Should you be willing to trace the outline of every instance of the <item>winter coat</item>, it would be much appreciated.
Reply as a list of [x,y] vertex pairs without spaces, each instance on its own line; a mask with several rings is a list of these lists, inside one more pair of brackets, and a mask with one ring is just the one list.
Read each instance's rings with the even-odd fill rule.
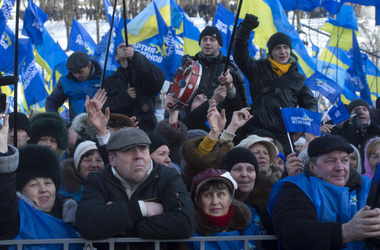
[[[137,237],[155,239],[174,239],[191,237],[194,233],[195,223],[193,204],[178,173],[173,169],[154,162],[152,171],[149,175],[137,188],[129,199],[124,188],[119,180],[113,175],[111,167],[109,164],[103,169],[95,173],[90,173],[84,183],[84,188],[81,200],[79,204],[76,217],[79,231],[83,237],[90,239],[103,239],[111,237]],[[140,200],[161,203],[164,208],[164,213],[162,214],[150,217],[143,217],[138,202]],[[106,205],[107,202],[112,202],[112,204]]]
[[68,158],[61,162],[60,164],[62,176],[62,186],[60,190],[58,192],[66,197],[70,197],[79,202],[80,199],[82,194],[83,188],[82,183],[84,179],[81,175],[76,172],[73,158]]
[[[30,199],[26,196],[16,191],[16,170],[18,167],[19,154],[16,148],[9,146],[10,155],[1,154],[0,157],[0,188],[0,211],[0,240],[23,239],[48,239],[71,238],[76,238],[80,237],[79,233],[72,226],[75,222],[75,215],[77,204],[74,200],[63,197],[57,193],[55,203],[53,208],[51,214],[45,213]],[[33,245],[24,249],[63,249],[63,245]],[[77,245],[71,245],[70,249],[83,249],[83,246]],[[10,247],[10,249],[16,249],[16,247]],[[38,230],[33,229],[38,228]]]
[[[45,103],[45,107],[47,112],[58,112],[59,106],[60,108],[69,97],[69,102],[70,118],[71,122],[78,114],[85,112],[84,104],[86,99],[86,95],[89,95],[91,99],[100,87],[101,78],[102,74],[102,68],[98,62],[91,60],[92,64],[92,71],[89,76],[88,80],[81,82],[78,81],[70,71],[67,75],[61,77],[51,93],[47,98]],[[68,83],[64,86],[62,85],[62,81],[71,81],[72,85]],[[74,110],[74,105],[80,108],[79,112]],[[84,89],[83,86],[88,86]],[[80,103],[83,103],[82,107]]]
[[[228,223],[227,227],[220,227],[217,225],[209,222],[205,217],[201,211],[201,208],[197,205],[195,205],[196,225],[196,232],[194,236],[230,236],[249,235],[253,235],[253,231],[245,230],[253,224],[251,211],[245,204],[239,201],[233,200],[232,204],[233,208],[232,216]],[[244,248],[244,242],[240,241],[219,241],[209,242],[211,241],[205,243],[205,249],[235,249],[239,250]],[[200,249],[200,245],[199,242],[188,242],[187,245],[192,249]]]
[[[152,132],[157,124],[157,120],[155,114],[155,107],[157,96],[160,92],[165,80],[165,76],[162,70],[156,65],[150,62],[145,56],[134,50],[134,55],[129,65],[132,75],[130,84],[129,81],[128,68],[119,67],[116,72],[109,76],[104,81],[104,88],[107,94],[107,100],[104,105],[103,110],[109,106],[111,113],[117,113],[126,115],[129,117],[136,116],[139,123],[139,128],[147,132]],[[134,87],[136,92],[136,98],[132,99],[127,91],[128,87],[129,83],[130,87]]]
[[[342,244],[342,224],[347,222],[353,217],[356,212],[367,204],[371,205],[376,187],[367,177],[361,176],[351,166],[349,179],[345,187],[340,187],[333,185],[313,176],[311,171],[305,168],[305,173],[285,178],[279,181],[273,186],[271,196],[268,205],[267,212],[272,215],[273,227],[280,243],[281,249],[340,249],[348,247],[348,249],[371,249],[366,241],[360,242],[353,242],[346,244]],[[358,248],[351,248],[355,245],[364,244]]]
[[[297,61],[293,62],[288,71],[280,77],[274,72],[268,59],[255,60],[249,55],[248,48],[248,44],[251,31],[240,25],[236,32],[233,48],[233,55],[236,63],[247,78],[249,82],[249,87],[252,99],[251,112],[254,116],[246,125],[246,128],[253,127],[259,129],[265,129],[270,131],[275,134],[287,134],[281,113],[280,108],[293,107],[300,107],[312,111],[317,111],[316,101],[310,89],[304,84],[305,78],[298,70]],[[296,56],[292,54],[293,59],[297,60]]]
[[184,161],[183,169],[181,173],[181,177],[186,186],[186,187],[189,192],[191,187],[193,178],[199,173],[204,170],[208,168],[221,168],[222,162],[226,153],[230,151],[234,146],[231,141],[222,141],[218,140],[213,149],[213,150],[206,155],[203,156],[198,150],[198,146],[204,138],[199,137],[188,141],[185,143],[182,149],[182,154]]
[[[206,57],[200,52],[193,57],[186,54],[182,59],[182,65],[184,65],[190,60],[198,61],[202,66],[202,73],[200,83],[197,90],[197,93],[204,93],[209,100],[213,95],[215,90],[220,84],[217,79],[223,72],[227,59],[222,53],[215,57]],[[233,112],[249,105],[243,76],[236,64],[229,60],[228,61],[228,68],[230,69],[230,73],[233,78],[233,83],[236,89],[236,97],[231,99],[226,96],[225,100],[218,105],[218,110],[225,109],[227,121],[231,121]],[[180,114],[180,119],[185,123],[189,130],[192,129],[203,129],[206,131],[210,131],[205,124],[207,121],[207,112],[209,105],[207,101],[191,112],[189,107]],[[191,105],[192,100],[188,101]]]

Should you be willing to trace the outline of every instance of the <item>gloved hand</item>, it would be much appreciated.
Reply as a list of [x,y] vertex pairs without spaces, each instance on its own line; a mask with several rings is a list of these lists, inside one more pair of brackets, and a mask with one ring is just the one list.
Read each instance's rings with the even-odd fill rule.
[[246,14],[246,15],[242,23],[242,25],[246,28],[250,30],[252,30],[258,27],[259,25],[258,17],[252,14]]
[[363,125],[361,124],[358,113],[358,109],[356,112],[356,115],[352,118],[351,123],[353,128],[356,132],[362,134],[366,132],[363,130],[365,130]]

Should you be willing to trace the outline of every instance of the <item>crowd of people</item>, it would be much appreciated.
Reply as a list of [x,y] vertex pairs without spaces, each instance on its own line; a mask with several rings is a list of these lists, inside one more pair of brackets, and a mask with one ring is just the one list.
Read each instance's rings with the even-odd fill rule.
[[[200,249],[200,242],[180,242],[184,238],[203,236],[276,235],[279,241],[249,241],[249,249],[378,249],[380,245],[380,201],[377,183],[380,176],[380,111],[362,99],[353,100],[346,108],[352,117],[340,124],[321,124],[322,136],[295,132],[288,137],[281,114],[280,107],[301,107],[316,112],[317,103],[310,89],[304,84],[305,78],[297,69],[297,56],[292,53],[292,42],[288,35],[278,32],[268,39],[268,53],[266,59],[255,60],[248,54],[248,44],[251,31],[261,24],[256,16],[247,14],[243,22],[237,27],[233,50],[235,63],[219,52],[223,44],[220,31],[216,27],[208,26],[201,32],[199,39],[200,52],[193,56],[185,55],[175,77],[182,74],[189,62],[196,62],[202,66],[202,74],[196,87],[182,109],[178,109],[176,95],[169,89],[165,101],[165,119],[158,121],[155,114],[156,99],[165,81],[164,73],[143,55],[124,43],[119,44],[115,51],[115,59],[121,66],[101,84],[102,67],[82,52],[75,52],[68,57],[66,64],[69,73],[60,77],[59,81],[46,101],[46,112],[34,114],[31,118],[17,111],[4,116],[0,137],[0,240],[82,238],[94,240],[115,237],[139,237],[147,239],[180,239],[176,242],[161,243],[162,249]],[[245,243],[237,241],[208,241],[205,249],[243,249]],[[150,249],[154,243],[136,243],[115,243],[118,249]],[[60,117],[58,110],[67,99],[70,107],[70,124]],[[248,78],[252,102],[249,106],[243,75]],[[82,244],[72,244],[69,249],[84,249]],[[52,244],[44,247],[58,249],[58,245]],[[97,249],[107,248],[99,243]]]

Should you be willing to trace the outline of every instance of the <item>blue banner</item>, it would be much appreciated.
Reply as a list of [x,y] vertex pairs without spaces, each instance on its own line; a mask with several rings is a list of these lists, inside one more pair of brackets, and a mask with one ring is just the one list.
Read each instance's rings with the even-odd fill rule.
[[322,114],[317,112],[313,112],[302,108],[282,108],[281,111],[283,119],[287,132],[303,132],[310,133],[316,136],[320,136],[321,134],[320,123],[322,118]]
[[[111,26],[113,10],[114,9],[112,5],[110,4],[109,0],[103,0],[103,2],[106,14],[107,19],[110,25]],[[116,29],[118,28],[120,20],[118,15],[116,11],[115,10],[115,14],[113,22],[113,28]],[[128,13],[128,10],[126,10],[126,13]]]
[[42,44],[43,40],[43,31],[44,33],[43,25],[48,18],[48,15],[41,10],[32,0],[29,0],[29,3],[27,8],[24,12],[24,23],[23,27],[22,34],[30,37],[32,44]]
[[319,92],[325,97],[332,103],[336,102],[335,101],[343,91],[343,89],[334,81],[325,75],[317,71],[305,81],[305,85],[306,85],[311,89]]
[[341,100],[340,100],[333,106],[332,106],[328,113],[328,114],[333,122],[336,125],[350,118],[351,117]]
[[70,35],[68,42],[67,49],[69,49],[75,52],[77,51],[81,51],[86,53],[90,55],[90,56],[94,54],[97,46],[93,39],[89,34],[85,28],[74,18],[72,24]]
[[11,11],[13,8],[13,7],[15,0],[4,0],[2,7],[1,5],[0,14],[0,34],[2,34],[6,26],[8,20],[11,15]]

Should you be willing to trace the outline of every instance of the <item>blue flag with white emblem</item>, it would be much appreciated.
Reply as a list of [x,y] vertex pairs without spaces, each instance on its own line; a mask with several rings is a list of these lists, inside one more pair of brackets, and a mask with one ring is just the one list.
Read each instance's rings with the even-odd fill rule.
[[2,34],[6,26],[8,20],[11,15],[11,11],[12,11],[15,0],[4,0],[2,5],[0,9],[0,34]]
[[351,117],[348,111],[340,99],[334,106],[332,106],[328,113],[328,114],[330,117],[334,124],[338,124],[350,118]]
[[90,56],[94,54],[97,46],[93,39],[89,34],[85,28],[74,18],[73,21],[69,38],[67,48],[75,52],[77,51],[81,51],[86,53]]
[[31,0],[29,0],[29,3],[27,8],[24,12],[24,23],[23,27],[22,34],[30,37],[32,44],[42,44],[43,42],[43,31],[44,33],[43,25],[48,18],[49,16],[45,13]]
[[334,81],[328,77],[318,71],[317,71],[312,75],[305,81],[305,85],[306,85],[311,89],[319,92],[325,97],[332,103],[336,102],[335,101],[343,91],[343,89]]
[[287,132],[303,132],[310,133],[316,136],[320,136],[321,134],[320,123],[322,118],[322,114],[317,112],[310,111],[302,108],[282,108],[281,111],[283,119]]

